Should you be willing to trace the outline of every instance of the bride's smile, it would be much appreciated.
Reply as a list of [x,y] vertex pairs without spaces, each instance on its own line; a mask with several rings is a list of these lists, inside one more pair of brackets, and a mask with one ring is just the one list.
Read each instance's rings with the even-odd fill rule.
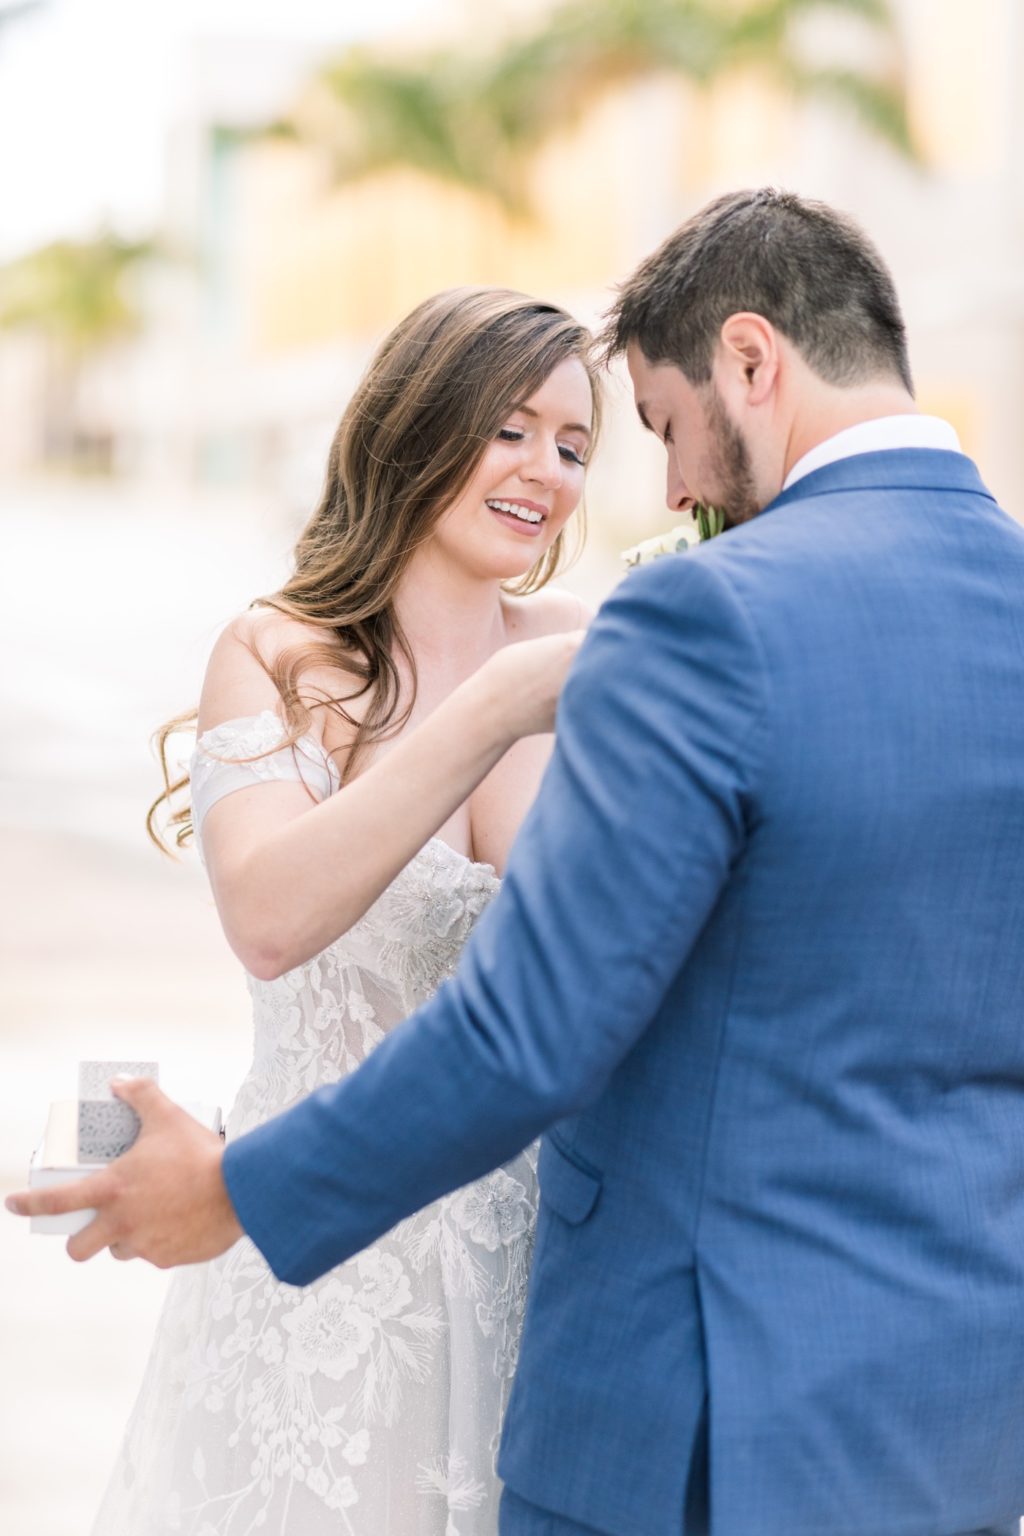
[[540,532],[540,527],[549,515],[547,510],[533,503],[517,500],[506,501],[490,498],[487,502],[488,507],[503,520],[512,519],[511,526],[526,524],[526,529],[516,528],[517,533],[529,531],[533,537]]

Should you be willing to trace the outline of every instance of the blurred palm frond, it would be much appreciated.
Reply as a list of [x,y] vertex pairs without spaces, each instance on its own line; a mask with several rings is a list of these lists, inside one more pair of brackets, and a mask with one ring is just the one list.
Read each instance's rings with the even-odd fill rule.
[[364,49],[351,50],[319,76],[289,119],[275,129],[324,149],[339,182],[361,178],[388,167],[407,166],[496,197],[510,212],[527,212],[527,173],[530,156],[555,134],[578,121],[610,88],[658,73],[674,74],[705,88],[734,68],[757,65],[796,97],[823,96],[851,107],[866,127],[907,157],[914,157],[902,80],[890,59],[880,72],[815,64],[801,47],[800,26],[817,13],[856,17],[890,57],[895,53],[896,31],[889,0],[753,0],[729,5],[719,0],[562,0],[537,27],[511,36],[491,54],[440,48],[396,62]]
[[48,333],[80,352],[136,330],[142,320],[137,307],[126,291],[125,280],[129,272],[156,252],[152,241],[127,241],[105,231],[86,241],[59,240],[20,257],[0,270],[0,329],[30,327]]
[[321,80],[327,97],[318,104],[328,131],[323,142],[330,151],[337,176],[348,179],[401,163],[470,186],[487,187],[495,175],[500,179],[504,150],[503,135],[488,102],[485,74],[479,60],[439,51],[410,64],[392,62],[355,51],[326,72]]
[[911,161],[918,161],[920,157],[911,133],[905,97],[902,90],[883,80],[875,80],[842,68],[818,68],[812,71],[803,70],[800,65],[790,65],[789,80],[795,92],[808,97],[817,96],[847,106],[861,122]]

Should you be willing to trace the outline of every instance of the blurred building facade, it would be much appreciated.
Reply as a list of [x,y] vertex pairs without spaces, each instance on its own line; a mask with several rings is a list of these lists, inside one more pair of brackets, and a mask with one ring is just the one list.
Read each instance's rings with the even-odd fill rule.
[[[136,340],[87,359],[76,382],[76,406],[84,442],[104,440],[110,466],[126,475],[270,486],[298,510],[313,503],[333,427],[371,347],[398,317],[432,291],[462,283],[499,283],[552,296],[590,321],[598,317],[611,285],[694,208],[723,189],[766,182],[789,186],[847,208],[870,230],[894,269],[907,314],[921,405],[951,417],[1000,499],[1024,518],[1024,439],[1015,422],[1024,383],[1024,103],[1016,82],[1024,57],[1024,15],[1016,0],[974,0],[970,7],[920,0],[895,0],[905,54],[911,118],[925,164],[911,165],[831,106],[789,100],[757,74],[736,72],[703,92],[659,75],[609,94],[571,131],[546,145],[532,169],[533,219],[513,219],[485,197],[402,170],[338,188],[319,154],[295,143],[252,139],[246,131],[279,115],[318,61],[304,52],[267,44],[209,46],[196,56],[192,100],[168,139],[164,242],[173,257],[148,273],[142,294],[146,324]],[[614,411],[591,504],[617,537],[652,531],[660,522],[660,470],[623,411]],[[0,404],[8,424],[0,470],[33,468],[44,451],[38,418],[47,369],[24,336],[0,341]],[[821,45],[841,62],[861,40],[833,23]]]

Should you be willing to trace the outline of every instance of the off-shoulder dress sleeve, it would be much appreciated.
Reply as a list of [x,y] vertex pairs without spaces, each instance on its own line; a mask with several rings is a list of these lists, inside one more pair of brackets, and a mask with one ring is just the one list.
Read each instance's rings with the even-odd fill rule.
[[262,782],[289,781],[302,783],[316,802],[324,800],[340,786],[340,775],[332,760],[313,736],[303,736],[293,745],[278,745],[286,740],[287,732],[283,720],[269,708],[258,715],[229,720],[199,736],[190,764],[192,817],[197,845],[201,849],[202,824],[211,807],[227,795]]

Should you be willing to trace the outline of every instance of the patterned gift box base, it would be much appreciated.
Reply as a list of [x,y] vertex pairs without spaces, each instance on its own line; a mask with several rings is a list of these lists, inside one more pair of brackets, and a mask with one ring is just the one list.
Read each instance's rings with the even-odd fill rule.
[[141,1123],[133,1109],[113,1096],[110,1083],[115,1076],[146,1076],[158,1081],[159,1071],[157,1062],[133,1061],[102,1061],[91,1060],[79,1063],[78,1078],[77,1158],[78,1163],[106,1162],[114,1160],[128,1150],[137,1138]]

